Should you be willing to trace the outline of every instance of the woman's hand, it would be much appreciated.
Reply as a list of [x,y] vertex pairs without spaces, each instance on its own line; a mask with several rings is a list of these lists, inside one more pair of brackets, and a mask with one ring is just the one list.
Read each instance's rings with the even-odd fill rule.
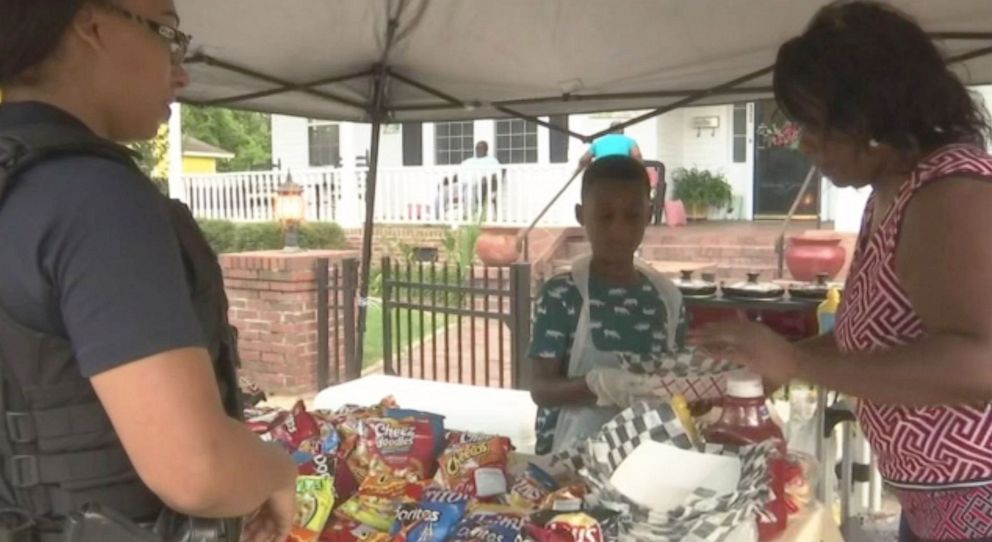
[[735,321],[712,324],[690,334],[691,343],[707,351],[711,356],[743,365],[766,379],[766,389],[771,390],[787,383],[798,374],[800,354],[799,349],[765,325],[748,322]]

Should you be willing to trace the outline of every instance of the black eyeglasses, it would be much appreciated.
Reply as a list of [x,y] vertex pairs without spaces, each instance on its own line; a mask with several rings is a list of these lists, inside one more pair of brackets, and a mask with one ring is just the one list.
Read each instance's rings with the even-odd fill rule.
[[147,27],[150,30],[168,43],[170,50],[170,56],[171,60],[174,65],[180,65],[186,57],[192,36],[182,32],[173,27],[153,21],[133,13],[112,3],[106,2],[98,2],[99,6],[125,18],[132,20]]

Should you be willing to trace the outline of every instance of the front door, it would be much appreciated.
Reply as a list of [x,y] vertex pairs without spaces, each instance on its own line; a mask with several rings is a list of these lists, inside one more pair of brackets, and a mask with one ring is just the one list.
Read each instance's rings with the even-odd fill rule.
[[[755,103],[755,117],[754,204],[754,216],[758,219],[781,219],[787,215],[812,164],[810,160],[798,150],[798,132],[779,109],[774,100],[763,100]],[[819,211],[820,188],[819,175],[811,181],[796,210],[794,218],[816,219]]]

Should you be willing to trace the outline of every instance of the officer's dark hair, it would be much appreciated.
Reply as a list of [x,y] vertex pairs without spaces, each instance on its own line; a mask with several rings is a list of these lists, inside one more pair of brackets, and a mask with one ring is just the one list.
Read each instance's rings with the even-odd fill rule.
[[593,185],[605,182],[616,182],[635,183],[643,186],[645,197],[650,195],[650,183],[647,171],[641,162],[631,157],[622,155],[609,155],[596,160],[585,170],[582,180],[581,194],[583,201]]
[[33,76],[32,71],[54,53],[67,29],[80,8],[90,0],[0,0],[0,63],[0,87],[13,83],[30,82]]

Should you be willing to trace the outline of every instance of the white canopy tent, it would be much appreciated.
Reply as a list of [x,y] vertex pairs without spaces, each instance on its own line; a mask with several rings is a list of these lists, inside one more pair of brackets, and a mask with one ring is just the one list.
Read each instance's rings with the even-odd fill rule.
[[[385,122],[454,120],[516,116],[567,131],[536,118],[541,115],[619,110],[651,110],[627,123],[632,124],[684,105],[752,100],[770,95],[771,71],[778,45],[801,31],[824,0],[327,0],[175,0],[186,30],[195,37],[188,67],[193,83],[181,94],[184,102],[373,124],[362,263],[361,298],[367,297],[380,126]],[[992,83],[992,4],[987,0],[895,0],[891,3],[912,15],[936,38],[966,84]],[[601,134],[568,134],[587,141]],[[364,302],[359,319],[364,330]]]

